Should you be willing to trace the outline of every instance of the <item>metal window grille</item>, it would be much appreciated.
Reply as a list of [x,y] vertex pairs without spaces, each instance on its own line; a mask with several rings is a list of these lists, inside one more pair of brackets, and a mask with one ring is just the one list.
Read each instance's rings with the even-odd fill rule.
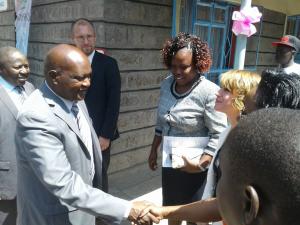
[[[212,53],[213,63],[210,71],[205,75],[208,79],[216,83],[219,83],[219,74],[233,68],[235,48],[236,36],[231,32],[232,22],[231,17],[234,10],[239,10],[239,6],[233,5],[225,1],[211,0],[181,0],[180,3],[179,32],[186,32],[194,34],[198,36],[209,44]],[[255,55],[256,56],[254,65],[246,69],[255,69],[258,62],[258,58],[260,37],[260,30],[258,33],[258,40]]]

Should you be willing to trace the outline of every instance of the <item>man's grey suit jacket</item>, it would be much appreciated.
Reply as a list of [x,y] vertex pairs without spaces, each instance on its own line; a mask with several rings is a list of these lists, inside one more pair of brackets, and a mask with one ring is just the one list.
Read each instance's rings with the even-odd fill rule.
[[[15,198],[17,193],[17,177],[16,154],[15,136],[17,113],[18,115],[18,110],[14,103],[4,88],[0,84],[0,199],[5,200],[11,200]],[[27,82],[24,84],[24,88],[27,95],[34,91],[34,87],[31,83]]]
[[[100,187],[101,175],[101,151],[97,136],[91,125],[95,166],[95,176],[94,181],[91,175],[91,156],[80,137],[76,122],[71,112],[67,108],[61,99],[56,96],[44,83],[41,88],[33,93],[25,102],[18,116],[16,139],[17,144],[18,180],[18,225],[95,225],[95,216],[110,221],[109,224],[119,224],[123,218],[126,211],[130,206],[130,202],[111,196],[92,186]],[[86,117],[89,118],[87,112],[84,102],[82,100],[79,104]]]

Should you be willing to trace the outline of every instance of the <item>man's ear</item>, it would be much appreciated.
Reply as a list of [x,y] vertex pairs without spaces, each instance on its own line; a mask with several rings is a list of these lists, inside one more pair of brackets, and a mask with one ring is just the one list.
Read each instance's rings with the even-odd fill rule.
[[48,76],[51,80],[54,85],[58,84],[58,83],[57,79],[60,74],[55,70],[52,70],[48,71]]
[[254,187],[249,185],[250,186],[246,186],[244,193],[244,211],[243,209],[244,215],[244,223],[245,225],[249,225],[253,223],[253,222],[257,217],[257,216],[259,209],[259,198],[257,192]]

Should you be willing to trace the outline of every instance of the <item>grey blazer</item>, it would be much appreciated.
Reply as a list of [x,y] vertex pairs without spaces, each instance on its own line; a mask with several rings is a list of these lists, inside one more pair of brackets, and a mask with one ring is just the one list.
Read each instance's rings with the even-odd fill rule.
[[[99,190],[101,178],[101,151],[97,136],[91,125],[95,168],[95,175],[94,180],[91,175],[91,156],[80,137],[77,125],[71,113],[67,108],[61,99],[56,96],[44,83],[41,88],[33,93],[24,103],[23,107],[18,116],[16,137],[17,147],[18,181],[18,218],[17,220],[19,225],[95,225],[95,217],[100,217],[111,222],[108,224],[119,224],[123,218],[130,205],[128,201],[114,197]],[[84,102],[79,103],[84,112],[86,118],[89,118],[87,112]]]
[[[16,155],[16,148],[14,139],[16,127],[16,122],[18,111],[17,107],[15,105],[4,88],[0,84],[0,199],[11,200],[16,197],[17,189],[17,178]],[[28,96],[34,89],[33,85],[27,81],[24,86],[26,92]]]

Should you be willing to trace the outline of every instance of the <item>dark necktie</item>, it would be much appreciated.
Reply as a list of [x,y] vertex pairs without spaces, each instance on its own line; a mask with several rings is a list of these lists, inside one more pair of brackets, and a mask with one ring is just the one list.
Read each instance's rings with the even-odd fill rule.
[[79,108],[77,104],[78,103],[74,103],[72,106],[71,111],[75,117],[79,131],[82,130],[79,128],[81,128],[80,124],[81,124],[79,112]]

